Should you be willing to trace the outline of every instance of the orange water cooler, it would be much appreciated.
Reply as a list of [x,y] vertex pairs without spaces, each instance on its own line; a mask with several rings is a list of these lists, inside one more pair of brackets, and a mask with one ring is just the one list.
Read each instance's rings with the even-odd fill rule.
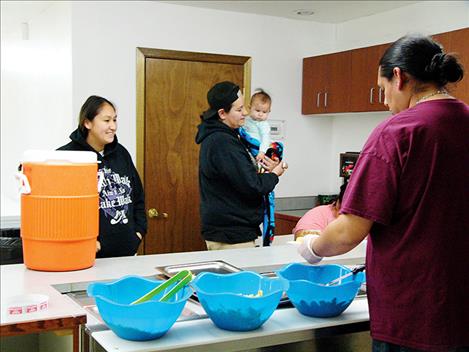
[[84,269],[94,265],[96,252],[96,244],[99,228],[99,204],[97,172],[97,159],[95,153],[82,151],[28,151],[23,154],[22,172],[19,176],[22,184],[21,191],[21,234],[23,245],[24,264],[31,269],[45,271],[66,271]]

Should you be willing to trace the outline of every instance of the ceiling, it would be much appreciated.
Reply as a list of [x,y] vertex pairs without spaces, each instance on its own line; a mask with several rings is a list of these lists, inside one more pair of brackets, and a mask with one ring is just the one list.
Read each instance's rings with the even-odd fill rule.
[[[318,1],[251,1],[247,0],[229,1],[172,1],[156,0],[158,1],[172,4],[221,10],[256,14],[280,17],[291,19],[327,23],[339,23],[379,13],[420,2],[421,1]],[[297,14],[299,10],[313,11],[313,15],[305,16]]]
[[[320,22],[327,23],[338,23],[361,17],[367,16],[416,3],[420,1],[301,1],[251,1],[247,0],[227,1],[176,1],[154,0],[157,1],[186,6],[199,7],[227,11],[247,13],[280,17],[299,20]],[[54,1],[1,1],[1,9],[2,31],[17,25],[22,22],[27,22],[52,5]],[[307,16],[302,16],[297,14],[297,10],[306,10],[313,11],[314,14]]]
[[28,22],[35,17],[41,13],[47,10],[47,8],[54,4],[50,1],[5,1],[1,0],[1,20],[2,34],[7,33],[13,30],[20,24],[24,22]]

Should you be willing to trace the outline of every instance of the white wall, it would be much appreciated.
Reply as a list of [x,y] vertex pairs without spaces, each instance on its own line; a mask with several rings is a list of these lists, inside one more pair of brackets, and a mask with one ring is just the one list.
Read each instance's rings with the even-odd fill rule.
[[342,23],[337,26],[337,48],[343,50],[396,41],[399,37],[409,33],[419,33],[430,35],[449,31],[467,27],[469,26],[469,1],[424,1],[394,10],[387,11],[382,13]]
[[65,134],[70,131],[73,125],[72,116],[71,26],[70,5],[65,2],[51,2],[50,6],[29,21],[29,40],[23,40],[21,25],[5,27],[2,20],[1,53],[1,217],[16,216],[20,213],[17,186],[14,176],[24,150],[31,149],[53,149],[63,143]]
[[[445,32],[462,28],[469,27],[469,1],[423,1],[415,4],[379,14],[345,22],[336,26],[336,50],[340,51],[391,42],[408,33],[419,33],[430,35]],[[360,151],[363,144],[374,127],[387,117],[390,113],[382,112],[375,113],[364,113],[344,114],[332,116],[333,124],[331,132],[332,136],[330,148],[332,154],[330,158],[333,166],[330,170],[331,180],[331,191],[337,190],[342,179],[337,177],[339,164],[339,153],[347,151]]]
[[[468,2],[424,2],[337,25],[320,24],[272,17],[219,11],[160,3],[151,1],[57,2],[37,20],[37,27],[31,23],[31,41],[35,33],[43,32],[41,50],[37,50],[27,64],[37,69],[28,70],[26,66],[15,73],[5,68],[4,55],[14,55],[2,36],[2,198],[15,192],[14,182],[8,181],[23,150],[30,148],[54,148],[67,142],[70,131],[75,128],[79,107],[90,94],[104,95],[117,104],[119,119],[119,138],[135,158],[136,135],[135,112],[136,47],[142,47],[252,56],[252,88],[262,87],[271,93],[273,100],[272,119],[286,120],[285,156],[290,165],[288,172],[283,176],[277,190],[277,196],[304,196],[337,191],[338,181],[338,153],[346,151],[359,151],[370,131],[386,117],[388,113],[376,113],[312,116],[301,116],[301,74],[303,57],[392,41],[409,31],[442,32],[469,26]],[[33,65],[42,54],[54,52],[58,60],[41,60],[42,64],[54,70],[45,70]],[[17,205],[6,210],[2,203],[1,214],[17,212]]]
[[143,47],[248,56],[252,57],[252,88],[262,87],[271,93],[273,101],[272,119],[286,120],[287,135],[285,153],[291,167],[282,179],[277,191],[277,196],[315,194],[329,187],[328,167],[323,167],[328,161],[332,120],[326,117],[306,118],[301,115],[301,97],[302,57],[334,50],[334,26],[271,17],[220,11],[150,2],[121,2],[74,2],[72,14],[73,38],[73,110],[77,111],[86,97],[95,93],[108,97],[117,104],[119,120],[118,137],[135,158],[135,116],[136,106],[135,85],[136,69],[135,65],[136,47]]

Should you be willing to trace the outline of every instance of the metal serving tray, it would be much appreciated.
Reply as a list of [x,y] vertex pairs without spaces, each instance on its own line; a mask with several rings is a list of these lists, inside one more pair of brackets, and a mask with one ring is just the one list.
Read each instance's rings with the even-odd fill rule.
[[[197,301],[193,301],[189,300],[186,303],[180,315],[176,321],[181,321],[201,319],[208,317],[205,311],[201,305]],[[103,321],[96,304],[90,304],[82,307],[102,324],[106,323]]]
[[[355,298],[365,298],[366,296],[366,284],[362,284],[362,285],[359,289],[357,294]],[[261,272],[260,274],[267,277],[273,278],[278,277],[275,271],[268,271],[266,272]],[[280,301],[280,304],[285,304],[288,302],[290,302],[288,296],[284,293]],[[354,267],[348,266],[351,269]]]
[[221,260],[215,261],[209,261],[190,263],[157,267],[156,268],[160,273],[168,277],[171,277],[183,270],[189,270],[195,275],[196,275],[202,272],[210,272],[214,273],[225,274],[237,272],[242,271],[241,269],[232,265]]

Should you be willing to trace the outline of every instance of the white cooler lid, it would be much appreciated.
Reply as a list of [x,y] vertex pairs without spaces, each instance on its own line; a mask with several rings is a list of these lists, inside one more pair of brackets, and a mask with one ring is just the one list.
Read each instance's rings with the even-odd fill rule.
[[56,151],[44,150],[28,150],[23,153],[23,157],[22,162],[25,163],[29,162],[36,163],[49,163],[53,164],[70,163],[97,163],[97,153],[90,151],[68,151],[60,150]]

